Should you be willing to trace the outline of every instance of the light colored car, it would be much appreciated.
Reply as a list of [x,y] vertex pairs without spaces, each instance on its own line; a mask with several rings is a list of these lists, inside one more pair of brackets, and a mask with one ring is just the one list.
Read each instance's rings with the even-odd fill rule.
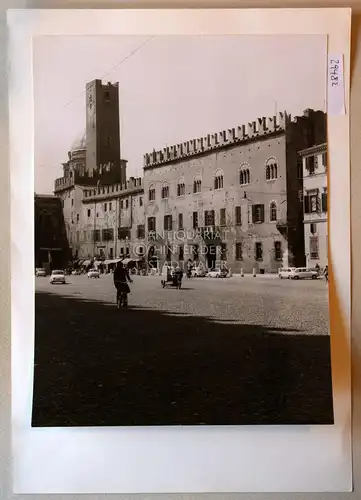
[[66,283],[65,272],[62,270],[53,270],[52,272],[49,280],[51,284],[60,283],[60,284],[64,284]]
[[192,277],[205,277],[207,274],[207,272],[203,267],[199,266],[192,269],[191,273]]
[[96,269],[93,269],[89,270],[87,274],[88,278],[100,278],[100,274],[98,270]]
[[213,278],[223,278],[227,277],[228,273],[228,271],[220,270],[222,269],[216,268],[218,269],[214,269],[210,271],[209,270],[208,277]]
[[279,278],[282,279],[289,279],[292,272],[295,268],[279,268],[278,273]]
[[315,269],[303,268],[294,268],[291,272],[289,277],[292,279],[296,280],[303,279],[317,279],[319,275],[317,271]]
[[42,268],[38,268],[37,270],[36,268],[36,277],[46,277],[47,273],[46,274],[46,269]]

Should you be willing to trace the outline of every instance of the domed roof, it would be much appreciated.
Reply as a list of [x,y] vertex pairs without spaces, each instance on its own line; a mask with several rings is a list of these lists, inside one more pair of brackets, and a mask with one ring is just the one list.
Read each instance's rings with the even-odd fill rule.
[[71,146],[71,151],[81,150],[82,149],[86,149],[86,134],[85,132],[75,140],[73,142]]

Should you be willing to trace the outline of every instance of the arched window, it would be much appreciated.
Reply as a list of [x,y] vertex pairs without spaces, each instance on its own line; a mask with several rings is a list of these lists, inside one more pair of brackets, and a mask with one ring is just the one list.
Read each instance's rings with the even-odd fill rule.
[[266,180],[270,180],[270,165],[267,165],[266,168]]
[[223,188],[223,173],[221,170],[217,170],[215,174],[214,181],[214,189],[218,190]]
[[154,185],[151,184],[149,187],[148,196],[149,201],[155,201],[156,195],[156,194],[155,190]]
[[169,186],[165,183],[164,185],[163,183],[161,194],[162,199],[168,199],[169,197]]
[[270,204],[270,221],[272,222],[276,222],[277,220],[277,207],[276,203],[272,201]]
[[250,184],[250,171],[249,164],[247,163],[243,163],[240,168],[239,179],[240,185],[245,185]]
[[278,178],[278,167],[276,159],[274,157],[267,159],[266,168],[266,180],[273,180]]
[[193,193],[199,193],[201,192],[202,182],[200,177],[198,177],[194,179],[193,186]]
[[177,196],[184,196],[185,194],[185,184],[184,179],[180,179],[178,182],[177,187]]

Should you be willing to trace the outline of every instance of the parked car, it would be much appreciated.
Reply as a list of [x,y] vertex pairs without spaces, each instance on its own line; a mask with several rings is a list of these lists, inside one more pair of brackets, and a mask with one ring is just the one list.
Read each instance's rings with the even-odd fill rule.
[[191,272],[192,277],[204,277],[207,275],[207,271],[201,266],[200,266],[193,268]]
[[46,269],[42,268],[38,268],[37,270],[36,268],[36,274],[35,272],[36,277],[46,277],[47,274]]
[[279,278],[282,279],[289,279],[292,272],[295,268],[279,268],[278,273]]
[[62,284],[66,284],[65,273],[63,270],[53,270],[52,272],[49,280],[51,284],[59,283]]
[[296,280],[303,279],[317,279],[319,275],[317,271],[315,269],[301,268],[293,268],[291,272],[289,277],[292,279]]
[[100,274],[98,270],[96,269],[90,269],[87,274],[88,278],[100,278]]
[[212,278],[223,278],[227,277],[228,273],[228,271],[217,268],[218,269],[211,269],[213,270],[209,271],[208,276]]

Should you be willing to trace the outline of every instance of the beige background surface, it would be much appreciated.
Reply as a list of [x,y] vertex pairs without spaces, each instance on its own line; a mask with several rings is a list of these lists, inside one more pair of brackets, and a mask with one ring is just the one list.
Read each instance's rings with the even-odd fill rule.
[[[179,2],[165,1],[156,3],[151,1],[105,2],[90,2],[83,0],[77,2],[67,1],[36,1],[30,2],[11,0],[1,2],[0,35],[0,49],[2,68],[1,77],[0,108],[2,115],[0,126],[1,153],[2,159],[0,173],[0,212],[2,233],[0,253],[0,326],[1,330],[0,369],[0,500],[12,498],[11,490],[10,457],[10,323],[9,313],[10,307],[9,244],[9,210],[10,202],[9,179],[7,168],[7,125],[6,121],[7,109],[6,76],[6,45],[5,8],[47,8],[114,7],[118,6],[129,7],[211,7],[291,7],[349,6],[355,7],[353,23],[351,79],[351,165],[352,184],[351,188],[352,204],[352,248],[354,256],[352,260],[353,323],[353,380],[354,402],[353,416],[354,448],[354,474],[355,492],[351,494],[343,494],[341,498],[361,498],[361,482],[360,429],[361,415],[360,362],[361,350],[360,346],[361,314],[357,307],[358,292],[361,288],[361,266],[356,251],[361,239],[358,228],[361,224],[360,215],[361,199],[356,188],[361,184],[361,171],[358,167],[358,159],[361,155],[361,2],[319,2],[315,3],[311,0],[303,2],[293,1],[284,2],[276,0],[267,2],[254,1],[223,2]],[[203,497],[240,499],[267,498],[339,498],[342,494],[276,495],[236,494],[232,495],[198,495]],[[195,498],[197,495],[171,495],[175,498]],[[28,499],[47,498],[28,495]],[[127,495],[113,495],[117,498],[125,498]],[[101,495],[93,495],[88,498],[101,498]],[[59,495],[55,498],[67,498]]]

